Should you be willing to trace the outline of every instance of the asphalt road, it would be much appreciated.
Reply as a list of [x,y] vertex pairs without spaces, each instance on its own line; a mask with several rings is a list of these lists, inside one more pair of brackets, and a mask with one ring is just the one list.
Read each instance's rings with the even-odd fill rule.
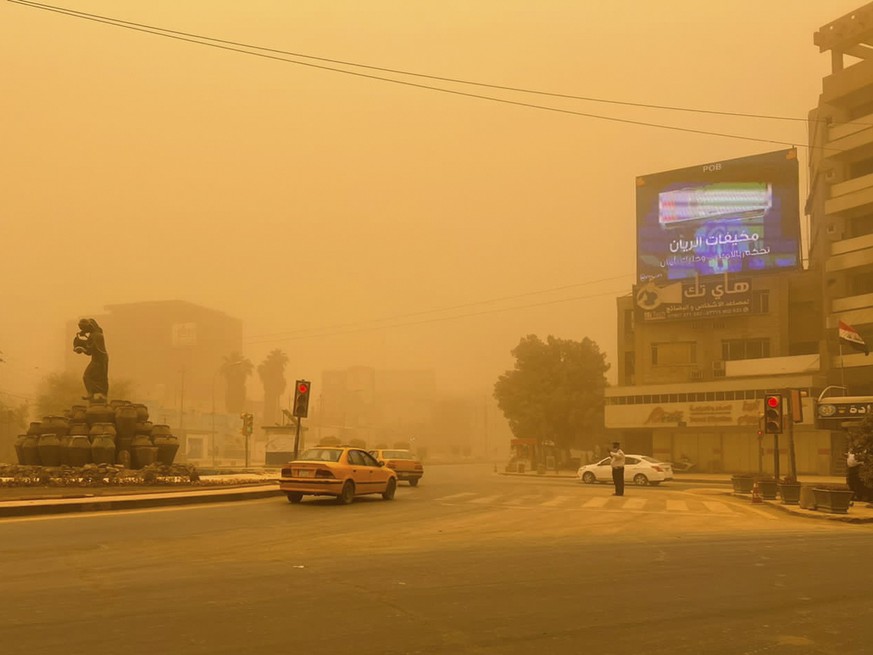
[[281,498],[215,505],[0,520],[0,652],[91,654],[355,653],[360,654],[688,653],[693,654],[866,653],[873,638],[867,583],[873,572],[871,526],[802,519],[726,496],[717,489],[629,488],[625,498],[612,498],[610,487],[581,485],[571,481],[497,476],[487,466],[431,466],[418,489],[400,485],[395,502],[373,496],[344,507],[311,498],[296,506]]

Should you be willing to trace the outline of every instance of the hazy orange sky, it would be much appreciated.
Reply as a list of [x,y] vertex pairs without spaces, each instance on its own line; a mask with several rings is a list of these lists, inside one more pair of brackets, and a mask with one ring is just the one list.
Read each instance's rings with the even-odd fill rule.
[[[256,365],[274,347],[289,354],[288,377],[319,379],[322,369],[365,364],[379,368],[435,368],[441,389],[489,393],[496,377],[514,363],[509,352],[525,334],[597,341],[615,366],[615,297],[630,292],[635,267],[635,176],[806,144],[804,121],[744,119],[568,100],[408,78],[418,83],[606,116],[775,140],[780,144],[698,135],[539,110],[378,81],[197,45],[52,13],[3,0],[0,4],[2,288],[0,391],[28,395],[37,379],[62,365],[64,321],[120,303],[181,298],[244,319],[245,353]],[[814,106],[830,61],[811,41],[816,29],[864,4],[861,0],[733,0],[729,4],[683,0],[495,0],[420,2],[405,0],[110,1],[66,2],[69,9],[281,50],[433,75],[628,102],[801,118]],[[801,194],[805,193],[806,150],[800,147]]]

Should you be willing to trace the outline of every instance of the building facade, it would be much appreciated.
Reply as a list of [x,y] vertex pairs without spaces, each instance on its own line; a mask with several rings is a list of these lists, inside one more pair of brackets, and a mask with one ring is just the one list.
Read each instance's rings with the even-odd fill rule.
[[[840,344],[837,328],[840,322],[853,326],[870,345],[873,334],[873,7],[872,3],[823,27],[814,34],[814,44],[831,55],[832,71],[823,81],[818,106],[809,113],[809,194],[805,208],[809,226],[809,265],[767,269],[741,276],[742,293],[726,304],[727,293],[740,292],[737,275],[694,277],[677,284],[647,280],[645,265],[637,269],[640,283],[631,295],[618,299],[618,386],[606,389],[605,427],[631,451],[649,453],[667,461],[691,460],[700,471],[759,471],[786,475],[792,457],[798,473],[832,474],[844,471],[845,431],[815,428],[815,401],[822,392],[873,397],[873,359]],[[781,435],[762,434],[763,399],[767,393],[783,393],[803,410]],[[679,265],[695,257],[694,239],[671,241],[672,263]],[[661,219],[660,229],[689,218],[674,208],[674,215]],[[670,201],[685,202],[682,211],[691,211],[701,196]],[[761,244],[767,242],[767,229],[759,221]],[[711,163],[702,169],[717,170],[722,163]],[[760,238],[751,229],[743,238]],[[649,237],[640,229],[641,243]],[[732,247],[740,240],[734,232]],[[674,299],[666,298],[672,286]]]
[[827,338],[823,346],[823,364],[830,385],[846,386],[852,395],[873,395],[873,359],[841,346],[836,336],[839,321],[850,325],[866,338],[868,347],[873,339],[873,2],[822,27],[813,37],[821,52],[830,54],[832,72],[823,79],[818,105],[809,114],[810,165],[809,169],[810,189],[806,210],[810,216],[810,268],[819,275],[824,306],[824,327]]

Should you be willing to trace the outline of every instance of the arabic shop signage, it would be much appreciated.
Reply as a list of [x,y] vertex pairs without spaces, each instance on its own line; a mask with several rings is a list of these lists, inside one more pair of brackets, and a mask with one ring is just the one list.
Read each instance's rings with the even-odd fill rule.
[[751,280],[723,276],[716,278],[697,279],[692,282],[676,282],[663,286],[659,286],[652,282],[636,286],[634,290],[638,317],[645,321],[682,320],[727,316],[750,313],[752,307]]
[[817,428],[830,429],[839,429],[844,421],[860,421],[873,413],[873,396],[867,397],[858,396],[856,397],[834,397],[816,401],[815,408],[815,424]]
[[747,427],[757,430],[761,408],[756,400],[734,400],[730,401],[700,402],[681,402],[664,404],[612,405],[605,406],[606,426],[610,428],[666,428],[671,427],[694,428],[717,427]]

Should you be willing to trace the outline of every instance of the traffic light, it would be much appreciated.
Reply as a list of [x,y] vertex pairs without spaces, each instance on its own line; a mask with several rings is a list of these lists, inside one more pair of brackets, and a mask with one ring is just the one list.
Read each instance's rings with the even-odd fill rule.
[[296,380],[293,410],[293,416],[300,418],[304,418],[308,416],[308,409],[311,386],[309,380]]
[[240,415],[243,422],[241,431],[244,436],[250,436],[253,432],[253,415],[249,413],[241,413]]
[[781,434],[783,430],[784,402],[782,394],[766,394],[764,398],[765,402],[764,430],[766,434]]

